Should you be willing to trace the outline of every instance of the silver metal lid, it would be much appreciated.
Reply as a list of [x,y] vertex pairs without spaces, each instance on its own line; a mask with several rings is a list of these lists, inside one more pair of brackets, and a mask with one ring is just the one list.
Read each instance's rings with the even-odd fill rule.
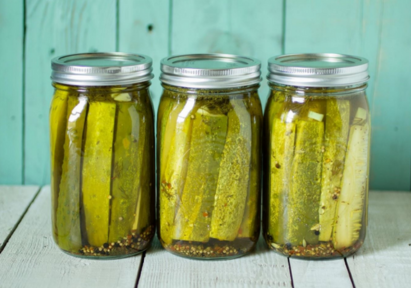
[[161,72],[160,80],[164,83],[175,86],[193,88],[206,88],[210,89],[217,88],[227,88],[247,86],[259,83],[261,80],[260,61],[252,58],[227,54],[189,54],[185,55],[173,56],[162,59],[161,64]]
[[63,84],[79,86],[98,86],[125,85],[148,81],[154,77],[152,73],[152,60],[149,56],[132,54],[114,52],[112,53],[82,53],[63,56],[52,59],[52,81]]
[[273,57],[268,60],[268,68],[269,72],[267,76],[269,82],[295,86],[312,87],[332,87],[353,85],[367,82],[369,80],[368,67],[368,60],[361,57],[340,54],[324,53],[317,54],[294,54],[277,56]]

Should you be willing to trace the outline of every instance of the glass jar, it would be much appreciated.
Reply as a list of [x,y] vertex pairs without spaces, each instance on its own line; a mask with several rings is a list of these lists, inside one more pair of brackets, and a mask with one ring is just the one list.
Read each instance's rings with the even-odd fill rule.
[[368,62],[365,58],[336,54],[300,54],[277,56],[269,59],[269,79],[271,90],[265,113],[264,150],[265,155],[264,172],[263,233],[267,244],[272,249],[285,255],[304,258],[329,258],[347,256],[358,250],[364,241],[367,219],[367,212],[370,136],[371,128],[369,111],[365,91],[369,77],[367,72]]
[[52,79],[55,90],[50,111],[52,218],[53,237],[56,243],[63,251],[72,255],[88,258],[119,258],[137,254],[147,249],[154,235],[155,230],[154,183],[154,122],[153,109],[149,92],[150,80],[152,76],[151,60],[148,56],[117,53],[90,53],[58,57],[52,60]]
[[162,79],[164,90],[159,107],[157,127],[158,155],[159,227],[158,232],[162,247],[175,254],[191,258],[211,259],[240,257],[252,249],[258,240],[260,224],[260,145],[262,118],[262,109],[257,90],[260,82],[260,62],[249,58],[231,55],[215,54],[199,54],[169,57],[162,60]]

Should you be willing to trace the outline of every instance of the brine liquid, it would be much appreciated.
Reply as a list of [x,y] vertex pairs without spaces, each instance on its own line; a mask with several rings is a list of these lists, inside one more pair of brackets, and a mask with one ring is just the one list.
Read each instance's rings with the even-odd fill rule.
[[266,154],[264,188],[264,237],[270,248],[287,255],[310,258],[324,258],[350,255],[360,247],[365,237],[367,210],[370,136],[371,129],[367,101],[362,88],[352,91],[319,91],[322,89],[305,90],[302,95],[296,91],[279,88],[274,90],[267,105],[265,117],[265,150]]
[[152,107],[147,92],[147,86],[141,85],[125,87],[94,87],[82,88],[55,84],[56,90],[50,110],[50,123],[53,218],[53,233],[55,241],[61,249],[71,254],[90,257],[120,257],[138,253],[146,249],[154,235],[154,128]]
[[158,175],[159,199],[159,235],[162,245],[168,250],[181,256],[204,258],[237,257],[247,252],[255,245],[259,235],[260,145],[262,114],[261,105],[255,88],[214,93],[210,91],[198,91],[193,95],[182,89],[172,87],[165,90],[160,105],[158,119],[158,149],[159,171]]

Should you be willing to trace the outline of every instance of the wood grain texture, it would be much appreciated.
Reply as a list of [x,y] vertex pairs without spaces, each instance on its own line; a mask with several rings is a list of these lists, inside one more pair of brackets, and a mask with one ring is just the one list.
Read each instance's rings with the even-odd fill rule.
[[16,1],[0,0],[0,61],[1,65],[0,74],[0,85],[1,89],[0,106],[0,129],[1,133],[0,144],[0,184],[22,184],[23,154],[23,64],[24,59],[23,52],[24,30],[24,10],[23,1]]
[[[411,9],[411,1],[405,0],[381,0],[377,1],[367,1],[369,8],[381,12],[378,22],[373,18],[369,19],[379,24],[379,31],[378,38],[379,44],[377,52],[378,58],[374,60],[375,73],[370,75],[374,78],[373,87],[373,93],[370,97],[372,124],[371,161],[371,188],[398,190],[410,190],[411,174],[411,114],[409,110],[411,106],[411,99],[410,95],[411,87],[410,75],[411,59],[409,55],[411,44],[411,34],[408,28],[411,27],[411,18],[408,13]],[[369,48],[363,51],[365,56],[369,52]]]
[[352,54],[359,51],[362,42],[361,38],[362,12],[362,1],[352,0],[343,1],[333,0],[324,2],[320,0],[308,1],[298,0],[286,1],[286,13],[285,18],[286,22],[285,47],[285,53],[299,53],[328,52]]
[[1,278],[0,287],[57,287],[115,287],[134,287],[141,260],[141,255],[120,260],[100,261],[82,259],[66,255],[54,244],[51,233],[50,204],[50,188],[45,186],[37,197],[0,256],[0,272]]
[[244,0],[208,1],[162,0],[154,1],[132,0],[105,0],[97,1],[75,0],[26,0],[26,10],[23,1],[12,1],[0,0],[0,60],[4,69],[0,69],[0,85],[2,92],[0,99],[0,130],[4,136],[0,139],[0,164],[0,180],[0,184],[41,184],[49,182],[48,110],[53,90],[50,80],[50,60],[56,56],[70,53],[94,51],[113,51],[117,48],[121,51],[147,54],[153,57],[155,77],[152,82],[153,101],[156,112],[162,88],[158,79],[160,59],[170,54],[222,52],[253,56],[261,60],[263,81],[259,92],[264,106],[267,100],[266,63],[270,56],[282,53],[282,39],[284,39],[284,53],[315,52],[336,52],[364,56],[370,60],[369,70],[371,77],[367,91],[373,120],[370,181],[373,189],[411,190],[411,115],[406,108],[411,107],[409,68],[411,64],[411,58],[407,56],[411,46],[411,35],[406,28],[411,26],[410,10],[411,0],[361,0],[331,1],[312,0],[275,1],[265,0],[248,1]]
[[232,0],[222,1],[217,0],[205,1],[197,1],[174,0],[172,14],[172,39],[171,54],[200,53],[227,53],[254,57],[260,60],[262,64],[262,75],[263,79],[259,93],[264,107],[268,97],[268,86],[265,77],[267,73],[267,61],[270,56],[281,54],[282,40],[282,1],[259,0],[253,1],[242,0],[236,1]]
[[119,3],[119,52],[138,53],[149,55],[153,60],[153,72],[154,76],[150,90],[155,112],[156,114],[162,92],[162,88],[159,80],[160,72],[160,60],[168,55],[169,35],[169,2],[172,0],[159,0],[155,1],[137,0],[121,0]]
[[50,79],[50,60],[57,56],[79,52],[114,51],[116,38],[116,0],[87,1],[83,0],[26,0],[27,14],[26,18],[27,26],[26,46],[25,93],[26,100],[25,121],[25,176],[24,183],[28,184],[33,183],[44,184],[50,182],[50,165],[48,115],[53,90]]
[[353,287],[345,264],[344,259],[328,260],[321,261],[313,260],[314,261],[306,260],[299,260],[290,258],[290,262],[294,286],[296,288],[302,287],[307,288],[313,287],[314,288],[321,287],[327,288],[329,287],[340,288]]
[[[86,287],[134,287],[141,259],[141,255],[120,260],[102,261],[80,259],[63,254],[53,242],[50,231],[50,190],[48,186],[41,191],[0,255],[0,287]],[[138,287],[291,287],[287,258],[267,250],[264,240],[260,238],[256,251],[239,259],[223,261],[205,261],[191,260],[172,255],[161,248],[157,238],[151,249],[146,254]],[[411,287],[411,227],[408,222],[411,217],[411,193],[387,191],[383,192],[374,191],[370,193],[368,234],[362,248],[356,254],[346,259],[356,287]],[[345,265],[343,260],[313,261],[290,259],[291,269],[295,287],[352,287]],[[15,204],[25,207],[35,193],[36,187],[4,187],[0,188],[0,216],[2,220],[13,214],[6,211],[17,211]],[[0,234],[5,230],[0,226]],[[30,197],[22,191],[31,193]],[[7,215],[2,215],[5,210]]]
[[0,186],[0,252],[4,247],[5,243],[10,236],[19,221],[36,194],[40,188],[37,186]]
[[370,61],[369,72],[371,77],[367,91],[372,117],[371,161],[370,182],[371,189],[410,190],[411,176],[411,124],[411,114],[407,112],[411,106],[411,99],[408,92],[411,85],[409,74],[409,68],[411,64],[411,58],[402,56],[409,54],[411,39],[411,33],[403,33],[403,27],[411,27],[411,18],[407,16],[411,8],[411,2],[407,0],[380,0],[372,1],[368,0],[326,1],[316,0],[312,1],[297,0],[287,1],[286,12],[285,53],[330,52],[357,55],[365,57]]
[[139,287],[178,287],[182,288],[187,287],[291,287],[291,280],[287,258],[277,254],[267,249],[263,239],[260,237],[256,250],[250,254],[234,260],[206,261],[188,259],[173,255],[162,248],[156,237],[153,246],[146,254],[139,284]]
[[384,287],[411,287],[411,227],[410,223],[411,215],[411,194],[404,192],[375,192],[370,193],[369,204],[369,222],[367,234],[362,248],[355,254],[351,257],[346,259],[356,287],[371,287],[375,288]]

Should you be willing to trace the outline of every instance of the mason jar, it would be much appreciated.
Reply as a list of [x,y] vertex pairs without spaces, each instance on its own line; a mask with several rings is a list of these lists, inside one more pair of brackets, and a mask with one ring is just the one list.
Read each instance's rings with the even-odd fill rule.
[[152,77],[152,60],[148,56],[119,53],[86,53],[57,57],[52,60],[52,79],[55,90],[50,111],[51,177],[52,209],[52,227],[54,239],[59,248],[71,255],[89,258],[119,258],[137,254],[147,249],[155,233],[154,178],[154,128],[153,109],[150,97],[149,88]]
[[158,233],[162,246],[167,250],[178,255],[193,258],[212,259],[237,257],[245,254],[255,246],[259,235],[260,219],[260,141],[262,130],[262,110],[258,92],[260,78],[260,62],[252,58],[221,54],[197,54],[167,57],[161,61],[161,79],[164,90],[160,103],[157,121],[159,225]]
[[369,77],[368,72],[368,61],[361,57],[337,54],[297,54],[273,57],[268,60],[269,70],[268,79],[271,90],[265,113],[264,150],[265,155],[264,176],[263,232],[266,242],[270,248],[285,255],[306,258],[320,258],[345,257],[357,251],[364,241],[367,222],[368,184],[371,128],[369,110],[365,91]]

